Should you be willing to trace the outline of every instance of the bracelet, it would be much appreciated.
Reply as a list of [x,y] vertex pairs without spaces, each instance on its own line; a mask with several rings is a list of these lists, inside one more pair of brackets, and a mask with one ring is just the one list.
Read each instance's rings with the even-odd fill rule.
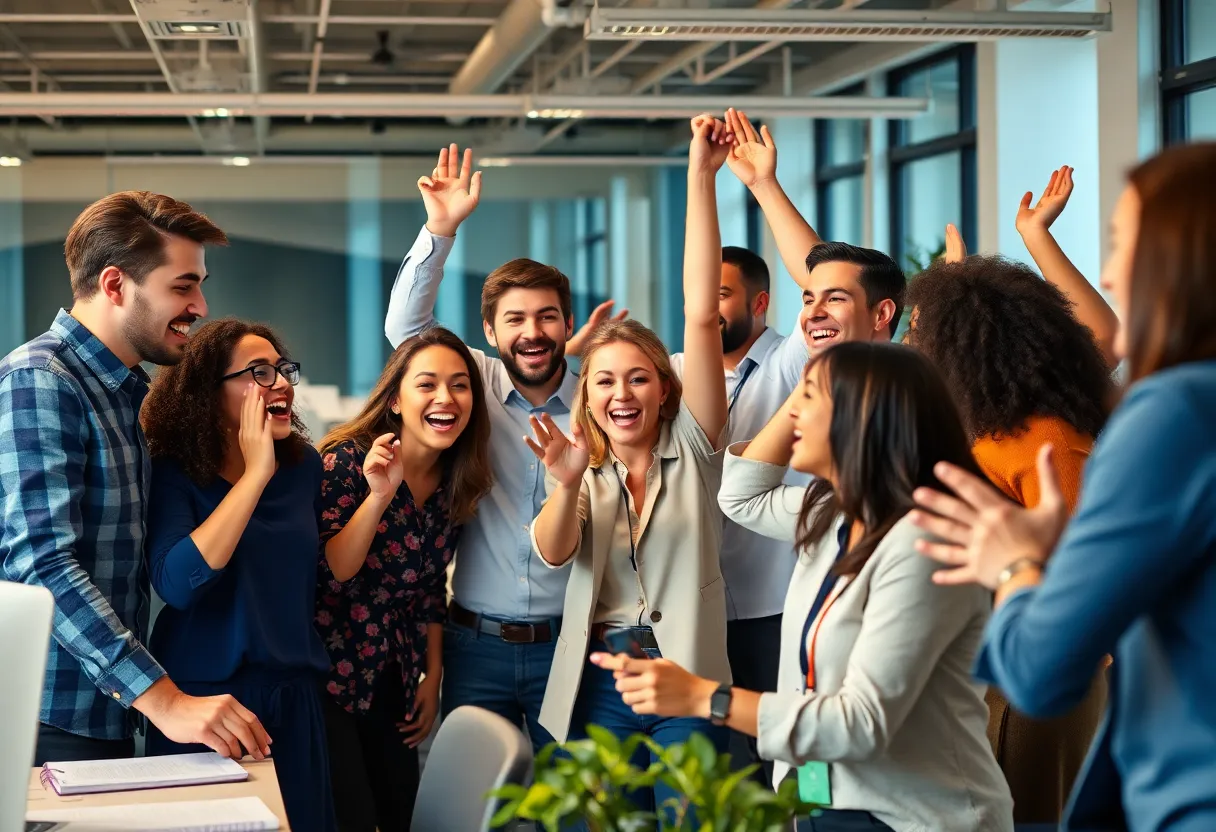
[[1041,572],[1043,569],[1043,563],[1031,557],[1021,557],[1008,565],[998,575],[996,585],[998,589],[1005,584],[1012,580],[1015,576],[1028,569],[1035,569]]

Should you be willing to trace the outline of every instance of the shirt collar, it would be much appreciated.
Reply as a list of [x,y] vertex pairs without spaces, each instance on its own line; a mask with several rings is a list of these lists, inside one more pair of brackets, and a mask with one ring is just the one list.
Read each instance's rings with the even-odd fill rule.
[[147,373],[141,367],[129,368],[84,325],[64,310],[60,309],[51,327],[52,331],[56,333],[109,390],[118,390],[131,379],[147,384],[149,380]]
[[535,407],[518,391],[504,361],[500,361],[499,371],[501,388],[504,392],[502,403],[508,405],[515,401],[521,406],[529,410],[543,410],[550,413],[567,413],[571,411],[578,383],[578,375],[570,369],[568,363],[563,362],[562,372],[563,378],[558,388],[542,406]]
[[780,337],[776,331],[770,327],[766,327],[736,367],[736,372],[741,372],[744,368],[744,363],[749,361],[758,366],[765,356]]

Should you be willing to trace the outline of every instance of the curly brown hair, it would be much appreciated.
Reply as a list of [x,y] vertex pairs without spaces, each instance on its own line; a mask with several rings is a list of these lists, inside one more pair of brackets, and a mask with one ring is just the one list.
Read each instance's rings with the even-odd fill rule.
[[[235,347],[244,336],[253,335],[266,339],[280,355],[287,357],[282,341],[272,329],[264,324],[232,318],[223,318],[205,323],[192,333],[181,362],[160,368],[140,411],[151,458],[175,460],[198,486],[208,486],[218,477],[228,445],[220,411],[220,379],[226,374]],[[291,414],[292,431],[288,438],[275,442],[276,457],[282,465],[298,462],[309,443],[305,426],[294,407]]]
[[1096,436],[1107,418],[1113,393],[1110,371],[1089,329],[1076,319],[1066,296],[1027,265],[1001,257],[976,255],[957,263],[936,262],[910,282],[907,305],[914,310],[907,341],[930,358],[942,373],[973,441],[981,437],[1018,435],[1032,416],[1057,417],[1084,434]]

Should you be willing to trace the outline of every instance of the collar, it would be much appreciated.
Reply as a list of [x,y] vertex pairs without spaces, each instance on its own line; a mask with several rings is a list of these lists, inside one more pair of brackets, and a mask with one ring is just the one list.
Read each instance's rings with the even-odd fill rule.
[[568,363],[564,361],[562,368],[563,378],[558,388],[542,406],[535,407],[519,392],[512,377],[506,367],[506,361],[499,361],[500,388],[505,391],[501,402],[506,406],[512,403],[514,397],[521,406],[529,410],[544,410],[550,413],[567,413],[571,411],[578,383],[578,375],[570,369]]
[[773,328],[767,326],[735,368],[736,373],[742,372],[745,362],[749,361],[757,365],[761,364],[763,359],[781,337]]
[[147,384],[149,380],[147,373],[138,365],[134,368],[129,368],[84,325],[61,308],[55,318],[51,328],[108,389],[112,391],[120,389],[131,378]]

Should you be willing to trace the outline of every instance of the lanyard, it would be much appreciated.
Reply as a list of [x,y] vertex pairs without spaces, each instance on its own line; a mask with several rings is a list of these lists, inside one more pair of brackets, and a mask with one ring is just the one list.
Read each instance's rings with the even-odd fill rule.
[[624,503],[628,528],[628,534],[630,549],[630,561],[635,573],[637,572],[636,549],[634,538],[633,521],[631,516],[630,501],[631,498],[624,484],[620,482],[621,496]]
[[[848,523],[842,525],[838,535],[839,546],[837,555],[818,592],[802,628],[802,636],[800,642],[800,654],[802,677],[806,680],[807,690],[813,690],[815,686],[814,661],[815,646],[819,631],[830,607],[841,593],[832,594],[840,578],[833,570],[847,551],[848,536],[850,528]],[[810,636],[810,647],[806,647],[808,635]],[[814,633],[810,632],[814,625]]]
[[759,364],[748,359],[743,359],[750,362],[742,374],[731,395],[728,405],[728,418],[738,400],[741,393],[750,376]]

